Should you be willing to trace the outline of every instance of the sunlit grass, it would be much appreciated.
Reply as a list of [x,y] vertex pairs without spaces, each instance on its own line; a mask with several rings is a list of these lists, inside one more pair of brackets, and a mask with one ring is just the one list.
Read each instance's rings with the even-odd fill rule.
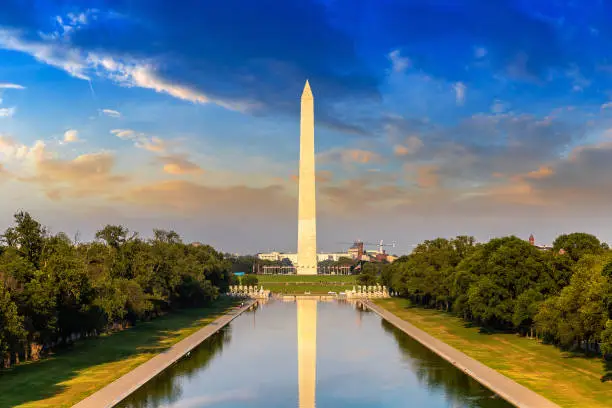
[[45,407],[69,407],[110,383],[156,355],[200,329],[219,317],[236,303],[227,299],[217,301],[211,308],[181,310],[126,330],[97,338],[80,341],[70,350],[63,351],[41,361],[26,363],[0,373],[0,407],[40,408]]
[[279,294],[303,294],[306,292],[310,292],[310,294],[327,294],[330,290],[337,293],[352,289],[352,286],[348,284],[343,285],[316,285],[300,284],[296,285],[292,284],[287,285],[281,284],[270,284],[263,287],[270,290],[274,293]]
[[263,275],[257,275],[259,284],[274,283],[340,283],[348,283],[355,284],[356,280],[356,275]]
[[259,284],[277,294],[303,294],[308,291],[312,294],[326,294],[330,291],[339,292],[350,290],[356,283],[356,276],[352,275],[257,275]]
[[472,327],[460,318],[438,311],[413,307],[404,299],[376,299],[377,304],[410,323],[525,386],[563,407],[589,408],[612,407],[612,381],[605,382],[601,379],[609,378],[611,367],[600,358],[589,358],[562,351],[555,347],[513,334],[500,333],[484,334],[476,327]]

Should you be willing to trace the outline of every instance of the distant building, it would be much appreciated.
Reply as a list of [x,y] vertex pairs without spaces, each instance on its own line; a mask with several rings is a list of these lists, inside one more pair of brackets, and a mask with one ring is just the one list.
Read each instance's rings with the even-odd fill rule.
[[389,254],[384,250],[381,252],[374,252],[371,258],[372,261],[385,262],[385,261],[391,263],[397,259],[397,257]]
[[[297,265],[297,253],[283,253],[274,251],[267,253],[261,253],[257,254],[257,257],[262,260],[274,261],[275,262],[280,262],[286,259],[286,260],[290,261],[293,265]],[[344,257],[351,257],[349,253],[317,253],[317,262],[321,262],[330,260],[335,262]]]
[[202,246],[202,243],[198,242],[192,242],[191,245],[195,247],[199,247]]
[[[530,245],[531,245],[542,251],[552,251],[553,249],[553,247],[552,246],[540,245],[536,245],[535,243],[535,239],[533,234],[531,234],[529,238],[529,241]],[[562,255],[565,254],[565,250],[564,249],[560,249],[558,253]]]
[[364,246],[363,242],[356,241],[350,248],[349,248],[347,252],[352,259],[360,260],[364,260],[363,257],[365,253],[364,250]]
[[[332,261],[336,262],[340,260],[340,258],[350,258],[354,260],[369,261],[384,261],[393,262],[397,257],[387,254],[384,250],[382,252],[373,252],[369,253],[364,250],[364,242],[357,241],[345,252],[321,253],[317,253],[317,262]],[[262,260],[277,262],[281,262],[285,260],[290,261],[293,265],[297,265],[297,253],[285,253],[276,251],[265,253],[258,253],[257,257]]]

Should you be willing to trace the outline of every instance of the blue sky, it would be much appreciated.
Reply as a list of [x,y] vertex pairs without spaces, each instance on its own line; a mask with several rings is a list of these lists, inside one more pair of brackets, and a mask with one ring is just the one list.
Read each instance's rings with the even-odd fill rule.
[[174,228],[188,240],[207,242],[227,251],[295,250],[297,218],[296,182],[299,134],[299,95],[308,77],[315,97],[319,249],[338,250],[350,239],[398,241],[398,252],[409,251],[413,244],[433,237],[466,234],[485,240],[493,236],[535,234],[537,242],[548,243],[561,232],[586,231],[612,242],[608,204],[612,195],[612,49],[612,6],[602,1],[474,1],[344,0],[248,1],[34,1],[4,1],[0,23],[0,223],[8,225],[15,210],[28,209],[53,231],[79,232],[85,240],[106,223],[122,223],[148,237],[153,227]]

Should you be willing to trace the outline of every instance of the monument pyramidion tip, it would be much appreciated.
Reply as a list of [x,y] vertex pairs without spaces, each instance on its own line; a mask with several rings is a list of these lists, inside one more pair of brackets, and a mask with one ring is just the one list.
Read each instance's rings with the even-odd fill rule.
[[313,97],[309,82],[307,79],[302,94],[302,99],[309,98],[313,98]]

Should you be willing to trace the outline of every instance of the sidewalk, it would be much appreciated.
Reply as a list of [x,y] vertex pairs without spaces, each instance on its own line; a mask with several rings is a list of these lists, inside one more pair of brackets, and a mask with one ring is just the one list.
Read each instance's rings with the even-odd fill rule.
[[188,337],[184,339],[165,351],[159,354],[103,388],[73,406],[73,408],[111,408],[165,369],[229,323],[238,316],[254,304],[257,300],[246,301],[242,308],[232,310]]
[[365,306],[414,339],[452,364],[507,401],[519,408],[561,408],[540,395],[517,383],[494,370],[419,329],[407,322],[368,300],[362,301]]

